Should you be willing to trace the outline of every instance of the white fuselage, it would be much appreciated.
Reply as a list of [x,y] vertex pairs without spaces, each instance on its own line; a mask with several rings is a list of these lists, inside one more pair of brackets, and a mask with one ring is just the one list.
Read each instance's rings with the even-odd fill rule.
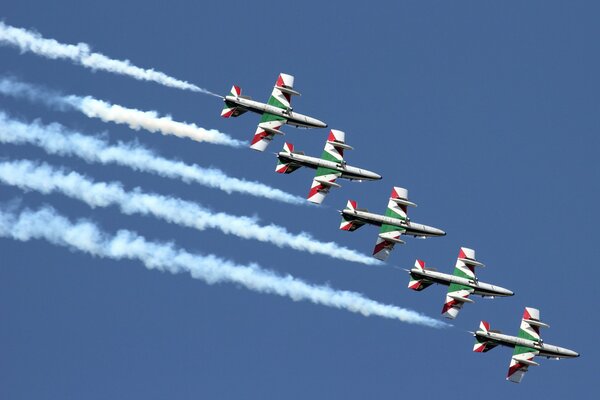
[[224,101],[231,103],[246,110],[260,114],[267,113],[282,117],[286,119],[286,124],[292,125],[297,127],[312,128],[323,128],[327,127],[327,124],[315,118],[310,117],[294,112],[290,109],[284,109],[249,99],[229,95],[225,97]]
[[539,356],[551,358],[568,358],[579,357],[578,353],[572,350],[553,345],[513,336],[489,331],[487,332],[479,330],[473,335],[486,341],[491,341],[499,345],[510,347],[514,347],[517,345],[533,348],[539,351]]
[[282,162],[289,163],[314,169],[321,167],[331,169],[342,173],[341,177],[351,180],[378,180],[382,178],[380,175],[370,171],[340,163],[324,160],[320,158],[282,151],[277,154],[277,156]]
[[367,211],[363,211],[355,209],[353,210],[346,208],[340,212],[353,219],[359,220],[365,223],[380,226],[383,224],[399,227],[407,231],[404,234],[419,237],[424,237],[443,236],[447,234],[444,231],[436,228],[410,221],[404,221],[399,219],[372,213]]
[[408,272],[416,279],[423,279],[435,283],[442,284],[447,286],[453,283],[463,285],[474,289],[473,294],[485,297],[506,296],[511,296],[515,294],[511,291],[504,288],[475,280],[471,280],[461,277],[436,271],[428,270],[427,269],[423,270],[417,268],[413,268]]

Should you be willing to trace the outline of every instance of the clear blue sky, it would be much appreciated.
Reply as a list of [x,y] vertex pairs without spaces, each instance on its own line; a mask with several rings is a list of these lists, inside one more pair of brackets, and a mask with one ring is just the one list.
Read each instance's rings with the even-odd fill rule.
[[[33,147],[0,145],[0,158],[43,160],[80,171],[99,180],[120,180],[126,185],[198,201],[217,210],[251,215],[368,253],[373,247],[377,231],[369,226],[353,233],[338,231],[339,210],[349,198],[374,211],[383,212],[392,185],[404,186],[419,207],[411,211],[413,220],[444,228],[448,236],[424,241],[408,239],[406,247],[397,246],[387,268],[367,267],[226,236],[214,231],[197,232],[143,217],[121,215],[116,208],[94,209],[59,195],[45,196],[0,186],[0,202],[20,198],[27,207],[49,203],[67,216],[92,218],[109,231],[127,227],[155,240],[170,240],[191,251],[217,254],[241,263],[252,262],[317,283],[358,291],[372,298],[439,316],[446,288],[434,286],[420,293],[407,290],[407,275],[395,267],[410,267],[417,257],[449,273],[461,244],[473,248],[488,267],[480,272],[480,279],[513,289],[517,295],[509,299],[481,300],[464,308],[452,329],[436,330],[251,292],[231,285],[207,285],[188,276],[146,271],[139,262],[101,260],[38,241],[26,243],[0,239],[0,399],[54,399],[343,398],[456,397],[463,396],[542,398],[588,397],[597,387],[598,280],[599,114],[599,5],[593,1],[466,2],[369,2],[364,5],[316,2],[186,2],[40,2],[4,0],[0,17],[8,24],[32,29],[65,43],[87,42],[103,54],[157,70],[224,94],[234,82],[256,99],[266,100],[279,71],[293,74],[302,97],[295,99],[295,110],[326,120],[331,127],[343,130],[356,150],[348,154],[348,162],[382,173],[383,181],[359,184],[346,182],[327,197],[325,207],[297,207],[204,188],[112,166],[88,165],[76,159],[50,156]],[[229,120],[220,118],[219,99],[105,73],[0,47],[0,72],[73,94],[90,95],[126,106],[172,114],[173,118],[220,130],[240,139],[250,139],[259,117],[251,114]],[[313,173],[304,169],[285,176],[274,173],[275,156],[151,134],[1,97],[0,109],[27,120],[57,121],[88,133],[108,131],[111,141],[135,139],[168,157],[219,167],[234,176],[258,180],[304,197]],[[473,338],[468,334],[483,318],[504,332],[516,335],[524,305],[538,307],[551,328],[542,333],[546,341],[582,352],[579,360],[541,360],[542,367],[531,369],[520,386],[505,382],[511,351],[500,347],[484,355],[471,353]],[[287,139],[309,154],[320,154],[327,131],[286,128]],[[278,151],[283,143],[278,137],[268,150]]]

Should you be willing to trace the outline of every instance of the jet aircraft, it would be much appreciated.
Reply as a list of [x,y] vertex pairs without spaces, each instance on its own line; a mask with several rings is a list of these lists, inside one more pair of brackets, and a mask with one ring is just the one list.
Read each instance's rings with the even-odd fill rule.
[[359,228],[365,224],[370,224],[380,226],[380,232],[373,252],[373,256],[378,259],[385,261],[388,257],[395,244],[404,244],[405,242],[399,238],[402,235],[411,235],[415,237],[424,238],[436,236],[443,236],[447,233],[439,229],[425,225],[413,222],[407,217],[407,207],[412,206],[416,207],[416,204],[408,201],[408,193],[407,189],[398,187],[393,187],[385,215],[374,214],[365,209],[357,208],[357,202],[349,200],[346,207],[340,213],[342,216],[342,221],[339,229],[349,231],[353,231]]
[[572,350],[544,343],[540,336],[540,327],[548,328],[548,325],[540,321],[540,313],[538,309],[526,307],[523,316],[520,327],[519,333],[517,337],[503,334],[497,330],[491,330],[489,323],[481,320],[479,329],[473,334],[476,339],[473,349],[474,352],[486,352],[499,345],[515,348],[514,349],[506,379],[512,382],[519,383],[530,366],[537,366],[540,364],[532,360],[536,356],[545,357],[549,359],[571,358],[580,357],[578,353]]
[[468,298],[470,294],[493,298],[497,296],[511,296],[515,294],[511,291],[504,288],[486,283],[480,282],[475,275],[475,267],[484,267],[485,265],[475,259],[475,251],[461,246],[458,256],[453,274],[447,274],[439,272],[432,268],[426,268],[424,260],[416,260],[414,267],[408,271],[411,279],[407,287],[416,291],[420,291],[435,283],[448,286],[448,290],[443,308],[442,313],[446,318],[453,319],[457,316],[464,303],[473,303],[474,301]]
[[224,97],[225,104],[220,116],[225,118],[236,117],[248,111],[251,111],[262,115],[250,147],[255,150],[263,152],[275,135],[285,135],[280,129],[285,123],[291,125],[304,128],[322,128],[327,127],[327,124],[317,119],[294,112],[290,104],[292,95],[299,95],[301,94],[293,89],[294,77],[287,74],[281,73],[278,78],[267,104],[252,100],[250,97],[242,95],[242,91],[240,87],[234,85],[231,90],[230,94]]
[[347,165],[343,157],[345,149],[351,149],[353,148],[345,143],[345,133],[341,131],[332,129],[329,134],[321,158],[308,156],[301,152],[295,152],[293,144],[289,143],[285,143],[282,151],[276,154],[278,159],[278,163],[275,170],[279,173],[288,174],[303,166],[309,168],[316,169],[316,175],[313,180],[307,199],[315,204],[321,204],[332,187],[340,188],[341,186],[335,182],[337,178],[343,178],[351,180],[376,180],[381,179],[380,175],[370,171]]

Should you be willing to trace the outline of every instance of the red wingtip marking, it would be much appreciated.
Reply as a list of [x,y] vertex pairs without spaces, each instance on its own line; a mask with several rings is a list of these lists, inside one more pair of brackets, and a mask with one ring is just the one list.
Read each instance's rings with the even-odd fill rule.
[[279,75],[276,83],[276,86],[280,87],[284,87],[285,85],[281,75]]
[[453,307],[456,303],[455,299],[450,301],[444,304],[442,312],[442,314],[446,313],[446,312]]

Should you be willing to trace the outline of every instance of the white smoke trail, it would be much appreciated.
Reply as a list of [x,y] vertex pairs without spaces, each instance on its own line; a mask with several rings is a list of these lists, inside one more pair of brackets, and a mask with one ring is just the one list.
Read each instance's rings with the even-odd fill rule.
[[145,129],[150,132],[187,138],[200,142],[206,142],[236,147],[247,146],[246,142],[237,140],[215,129],[205,129],[195,124],[175,121],[169,116],[161,116],[155,111],[143,111],[112,104],[89,96],[84,97],[72,95],[64,96],[52,91],[7,77],[1,77],[0,82],[0,93],[6,95],[18,98],[22,98],[54,107],[60,110],[73,109],[80,111],[89,118],[98,118],[105,122],[112,122],[118,124],[124,124],[135,130]]
[[138,80],[151,81],[170,87],[222,97],[188,82],[176,79],[154,69],[145,69],[132,65],[129,60],[120,60],[112,59],[102,54],[91,52],[89,44],[79,43],[75,45],[61,43],[53,39],[45,39],[37,32],[11,26],[0,21],[0,45],[16,46],[22,53],[29,52],[51,59],[68,59],[75,63],[94,70],[101,70],[132,77]]
[[377,316],[435,328],[449,327],[448,324],[407,309],[380,303],[355,292],[337,290],[326,286],[310,284],[290,275],[282,276],[272,271],[263,269],[258,264],[240,265],[213,255],[205,255],[192,254],[169,243],[151,242],[132,231],[120,230],[113,236],[108,235],[92,222],[82,221],[72,222],[49,207],[34,211],[24,210],[19,215],[0,209],[0,236],[25,242],[34,239],[42,239],[56,245],[78,250],[91,255],[117,260],[127,259],[141,261],[147,268],[175,273],[188,272],[192,277],[210,284],[225,282],[237,284],[253,291],[278,295],[297,301],[303,300],[333,308],[342,309],[365,316]]
[[381,261],[342,246],[334,242],[325,242],[317,240],[307,233],[293,234],[283,227],[274,224],[260,225],[256,218],[213,212],[196,203],[152,193],[144,193],[138,187],[128,193],[119,182],[95,182],[76,172],[69,172],[54,168],[46,164],[40,164],[25,160],[0,162],[0,182],[27,190],[33,190],[46,194],[57,192],[81,201],[92,207],[107,207],[116,204],[124,214],[135,214],[150,215],[174,224],[199,230],[210,228],[245,239],[252,239],[282,247],[286,247],[301,251],[328,256],[337,259],[371,265],[380,265]]
[[57,123],[44,125],[37,121],[26,123],[11,118],[0,110],[0,143],[23,144],[29,144],[39,146],[49,153],[64,156],[74,156],[79,157],[90,163],[115,164],[128,167],[138,171],[153,173],[163,177],[179,179],[187,183],[191,182],[230,193],[238,193],[260,197],[292,204],[304,205],[309,204],[305,199],[255,181],[249,181],[228,176],[225,172],[215,168],[204,168],[194,164],[186,164],[180,161],[170,160],[159,156],[151,150],[137,143],[119,143],[115,145],[111,145],[103,138],[96,136],[89,136],[72,131]]

